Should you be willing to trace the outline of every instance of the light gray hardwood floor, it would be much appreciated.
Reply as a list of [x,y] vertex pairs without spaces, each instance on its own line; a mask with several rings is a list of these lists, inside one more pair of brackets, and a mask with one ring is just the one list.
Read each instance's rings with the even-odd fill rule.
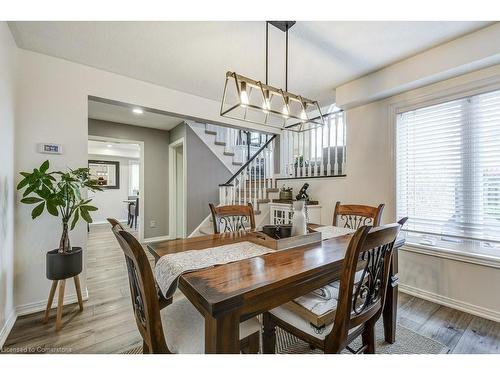
[[[126,269],[123,254],[110,230],[109,225],[91,226],[89,237],[87,259],[87,284],[89,295],[88,301],[84,301],[84,311],[80,313],[76,304],[64,306],[63,327],[59,333],[55,333],[55,308],[51,313],[51,319],[48,324],[42,324],[43,311],[18,318],[8,338],[4,349],[11,350],[18,348],[35,348],[39,352],[104,353],[119,353],[140,345],[142,341],[136,327],[131,304]],[[500,353],[500,324],[401,293],[400,292],[398,322],[404,326],[437,341],[450,348],[452,353]]]

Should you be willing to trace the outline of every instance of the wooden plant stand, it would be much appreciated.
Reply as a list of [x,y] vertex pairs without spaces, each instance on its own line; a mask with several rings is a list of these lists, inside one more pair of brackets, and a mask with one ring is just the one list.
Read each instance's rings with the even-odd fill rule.
[[[62,320],[63,306],[66,278],[61,280],[53,280],[49,295],[44,318],[42,323],[46,324],[49,319],[49,313],[52,307],[52,305],[57,286],[59,283],[58,303],[57,308],[56,327],[56,331],[60,331],[62,324]],[[83,311],[83,302],[81,292],[80,281],[78,275],[73,277],[80,311]]]

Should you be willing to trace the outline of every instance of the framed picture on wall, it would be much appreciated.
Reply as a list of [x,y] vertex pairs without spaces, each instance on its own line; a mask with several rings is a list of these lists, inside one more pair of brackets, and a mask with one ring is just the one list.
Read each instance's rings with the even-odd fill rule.
[[89,170],[91,179],[97,181],[97,184],[104,189],[120,189],[119,166],[119,161],[89,160],[88,165]]

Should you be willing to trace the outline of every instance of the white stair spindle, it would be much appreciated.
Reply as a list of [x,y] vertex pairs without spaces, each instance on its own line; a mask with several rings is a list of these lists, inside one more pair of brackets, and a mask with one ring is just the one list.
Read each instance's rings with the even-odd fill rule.
[[312,175],[312,163],[313,159],[312,144],[312,131],[308,131],[308,140],[309,138],[308,145],[308,159],[309,163],[308,168],[308,176],[311,177]]
[[302,134],[302,157],[303,155],[302,162],[302,176],[305,177],[306,175],[306,163],[305,146],[305,135],[303,131]]
[[319,175],[324,176],[324,171],[323,152],[324,132],[323,126],[320,127],[316,129],[320,133],[319,148],[319,159],[320,163],[319,168]]
[[270,143],[270,172],[271,188],[274,188],[275,186],[274,173],[274,141]]
[[237,199],[238,205],[241,205],[241,189],[242,175],[240,174],[237,179],[238,181],[237,185],[234,185],[238,188],[236,189]]
[[294,159],[294,151],[295,133],[293,132],[289,132],[290,141],[289,141],[288,170],[288,176],[294,176],[295,178]]
[[341,173],[344,174],[347,172],[345,171],[346,165],[346,124],[342,117],[342,127],[343,131],[342,132],[343,136],[342,149],[342,153],[343,157],[342,158],[342,162]]
[[326,175],[331,175],[331,117],[328,118],[327,127],[328,125],[327,134],[327,145],[328,149],[327,154],[327,171]]
[[247,187],[248,182],[246,172],[247,168],[246,168],[240,173],[242,173],[242,177],[243,185],[242,190],[243,188],[243,204],[246,205],[247,203],[247,199],[246,195]]
[[252,189],[253,195],[253,200],[254,200],[253,204],[255,208],[256,209],[257,209],[258,189],[258,182],[257,177],[258,179],[257,170],[257,159],[256,157],[253,161],[253,166],[254,184]]
[[335,115],[335,120],[334,139],[334,175],[338,175],[339,174],[338,161],[338,117],[339,116]]

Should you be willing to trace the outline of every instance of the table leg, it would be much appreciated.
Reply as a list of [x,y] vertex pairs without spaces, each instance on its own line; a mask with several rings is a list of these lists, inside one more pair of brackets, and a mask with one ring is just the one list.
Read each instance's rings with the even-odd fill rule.
[[234,353],[236,354],[240,352],[239,335],[239,314],[234,312],[215,318],[209,315],[205,316],[205,353]]
[[397,312],[398,288],[398,249],[394,249],[391,265],[388,285],[383,314],[384,334],[386,343],[394,343],[396,334]]

